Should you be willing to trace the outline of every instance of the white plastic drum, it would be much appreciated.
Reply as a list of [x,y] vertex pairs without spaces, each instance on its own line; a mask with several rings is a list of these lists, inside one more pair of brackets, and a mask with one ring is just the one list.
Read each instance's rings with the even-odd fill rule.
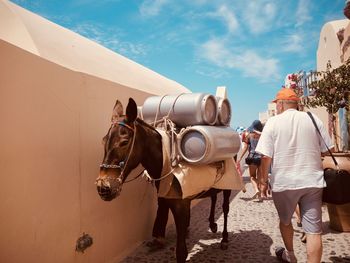
[[178,127],[185,127],[191,125],[214,125],[217,120],[217,103],[216,99],[213,95],[202,93],[184,93],[186,94],[159,96],[148,97],[145,101],[142,108],[142,114],[145,121],[149,123],[154,122],[156,118],[158,120],[167,115]]
[[209,126],[194,126],[187,128],[180,133],[178,139],[178,150],[181,157],[187,162],[195,164],[206,164],[234,157],[238,152],[240,150],[241,142],[239,134],[229,127]]
[[231,106],[229,100],[225,98],[222,98],[216,97],[217,99],[218,112],[218,116],[217,120],[216,125],[229,126],[231,119]]

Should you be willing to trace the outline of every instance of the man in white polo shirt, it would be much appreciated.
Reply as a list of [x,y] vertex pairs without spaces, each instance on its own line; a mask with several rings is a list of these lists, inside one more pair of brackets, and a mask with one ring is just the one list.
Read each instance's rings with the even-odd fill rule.
[[[323,176],[323,171],[321,157],[321,153],[327,151],[323,141],[319,136],[313,124],[311,119],[306,112],[298,111],[298,106],[299,98],[292,89],[284,88],[278,92],[275,100],[277,111],[277,115],[269,119],[266,123],[257,146],[256,151],[263,154],[261,166],[261,193],[266,195],[266,185],[270,164],[271,166],[271,174],[270,181],[272,189],[272,197],[280,219],[280,230],[286,248],[276,248],[276,255],[282,262],[297,262],[294,252],[293,243],[293,238],[294,232],[291,220],[297,204],[299,204],[302,221],[302,225],[307,237],[307,262],[320,262],[322,255],[322,241],[321,237],[322,229],[322,195],[323,189],[326,185]],[[333,148],[331,140],[322,122],[314,115],[313,115],[323,137],[328,147]]]

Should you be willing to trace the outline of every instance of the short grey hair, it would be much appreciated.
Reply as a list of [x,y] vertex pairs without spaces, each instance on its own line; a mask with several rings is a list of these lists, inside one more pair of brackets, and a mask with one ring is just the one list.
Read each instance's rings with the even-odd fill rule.
[[293,104],[297,105],[299,102],[295,100],[281,100],[283,103],[288,104]]

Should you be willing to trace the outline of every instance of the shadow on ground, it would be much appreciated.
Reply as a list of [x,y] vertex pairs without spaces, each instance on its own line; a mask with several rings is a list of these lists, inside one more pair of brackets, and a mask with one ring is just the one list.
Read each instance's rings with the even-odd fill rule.
[[[260,230],[239,231],[234,232],[228,227],[229,235],[229,246],[227,250],[221,250],[220,245],[222,230],[222,224],[218,224],[219,228],[217,233],[212,233],[209,229],[209,224],[208,220],[210,208],[210,198],[204,199],[191,210],[191,218],[190,233],[187,242],[187,246],[189,253],[188,262],[269,262],[277,262],[275,257],[271,256],[270,249],[273,242],[271,238]],[[176,233],[174,224],[167,229],[166,240],[167,243],[165,248],[160,250],[150,252],[144,243],[135,250],[134,253],[122,261],[123,263],[136,262],[175,262],[175,255]],[[222,200],[221,193],[219,193],[215,214],[215,220],[222,216]],[[232,191],[230,198],[230,203],[238,193],[238,191]]]

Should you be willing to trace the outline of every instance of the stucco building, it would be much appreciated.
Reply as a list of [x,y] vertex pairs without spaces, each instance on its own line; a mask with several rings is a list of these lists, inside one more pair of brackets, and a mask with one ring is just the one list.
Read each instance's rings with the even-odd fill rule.
[[[100,199],[94,183],[99,171],[99,165],[103,156],[102,138],[108,132],[113,107],[117,98],[126,106],[129,97],[133,97],[138,105],[142,105],[146,97],[155,94],[159,95],[183,92],[190,92],[186,87],[69,30],[51,22],[6,0],[0,0],[0,108],[1,118],[0,141],[0,171],[3,187],[0,193],[0,262],[116,262],[142,241],[150,237],[156,210],[156,192],[154,187],[145,180],[136,180],[124,186],[121,196],[112,202],[105,202]],[[82,254],[75,251],[76,241],[85,232],[93,238],[93,245]],[[139,171],[134,171],[131,178]]]
[[[327,68],[327,63],[330,62],[333,68],[337,68],[350,58],[350,24],[348,19],[342,19],[344,20],[339,20],[327,22],[322,28],[320,34],[318,47],[316,56],[317,68],[308,72],[303,71],[295,73],[298,77],[298,85],[302,90],[302,97],[313,96],[309,89],[309,84],[317,78],[313,71],[325,71]],[[340,150],[347,151],[349,150],[349,133],[350,129],[349,120],[350,120],[349,113],[343,108],[337,113],[336,128],[340,138],[337,138]],[[329,127],[329,133],[332,134],[331,130],[331,126],[328,114],[324,107],[307,109],[314,113],[322,120],[326,127]],[[274,115],[273,112],[273,107],[270,102],[268,105],[268,111],[259,114],[259,119],[262,121],[266,121],[266,119]]]

